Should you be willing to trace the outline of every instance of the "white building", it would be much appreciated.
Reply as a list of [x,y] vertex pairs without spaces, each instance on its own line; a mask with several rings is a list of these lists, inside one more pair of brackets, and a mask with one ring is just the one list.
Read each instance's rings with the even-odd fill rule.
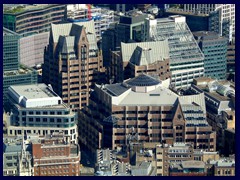
[[8,136],[15,136],[23,134],[37,134],[41,136],[44,135],[51,134],[54,132],[62,132],[66,135],[70,135],[72,143],[77,143],[78,134],[77,130],[76,119],[76,114],[70,110],[70,109],[67,105],[63,103],[61,98],[53,91],[51,85],[48,86],[44,84],[39,84],[37,85],[30,85],[10,86],[8,90],[8,95],[10,100],[12,111],[10,114],[10,122],[7,122],[7,132]]

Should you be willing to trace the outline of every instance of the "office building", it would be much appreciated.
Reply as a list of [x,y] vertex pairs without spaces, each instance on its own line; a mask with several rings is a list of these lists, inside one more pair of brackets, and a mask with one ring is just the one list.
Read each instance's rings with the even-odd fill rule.
[[8,90],[9,101],[11,105],[10,122],[7,122],[7,132],[8,136],[15,136],[24,134],[28,134],[49,135],[55,132],[62,132],[66,135],[70,135],[70,141],[76,143],[77,143],[78,135],[76,121],[76,116],[74,112],[72,112],[68,106],[62,102],[62,99],[53,91],[51,86],[47,86],[44,84],[39,84],[37,85],[22,85],[10,86]]
[[3,26],[15,32],[24,36],[28,36],[33,34],[45,32],[49,32],[51,23],[55,23],[60,22],[64,20],[65,6],[64,4],[35,4],[31,5],[25,4],[16,4],[14,5],[4,5],[3,14]]
[[33,69],[20,64],[19,59],[20,59],[19,54],[19,40],[20,36],[16,33],[5,28],[3,28],[3,101],[5,110],[7,110],[7,104],[6,106],[7,100],[6,96],[7,90],[7,88],[12,85],[23,84],[33,84],[37,83],[37,72]]
[[20,61],[21,63],[30,67],[34,67],[43,64],[44,51],[45,45],[46,47],[49,41],[49,32],[43,32],[41,33],[40,33],[24,37],[22,36],[20,39]]
[[188,26],[191,31],[191,32],[198,31],[208,31],[209,29],[209,16],[208,14],[196,13],[183,11],[182,9],[178,8],[167,8],[164,13],[165,16],[179,15],[187,17],[186,18],[186,22]]
[[90,105],[82,110],[84,111],[79,114],[79,133],[80,141],[90,152],[94,152],[94,149],[105,148],[115,149],[119,147],[123,148],[128,146],[130,139],[135,141],[144,142],[159,142],[171,144],[175,142],[182,142],[193,143],[195,149],[204,149],[210,151],[215,151],[216,135],[206,121],[206,114],[204,94],[193,96],[179,96],[167,88],[170,83],[162,82],[148,75],[143,74],[134,78],[127,80],[122,83],[102,85],[96,85],[90,97]]
[[119,47],[121,46],[121,42],[127,43],[130,39],[131,40],[138,42],[142,42],[144,40],[144,36],[145,34],[143,31],[144,19],[148,17],[148,15],[144,13],[140,12],[136,10],[131,10],[133,11],[129,11],[124,15],[120,16],[120,20],[118,25],[117,26],[117,47]]
[[43,82],[47,84],[51,84],[54,90],[63,100],[67,104],[74,110],[80,109],[84,106],[88,105],[88,100],[90,88],[100,79],[100,72],[104,72],[102,58],[102,56],[97,46],[97,42],[95,32],[93,21],[88,22],[56,24],[52,24],[51,27],[49,43],[44,52],[45,56],[43,68]]
[[170,70],[172,74],[171,82],[171,86],[175,88],[184,88],[189,87],[195,77],[202,77],[204,74],[204,56],[186,23],[185,17],[176,15],[177,16],[171,16],[167,18],[152,19],[146,19],[145,22],[146,41],[148,40],[155,41],[159,41],[167,39],[168,40],[170,61]]
[[224,36],[228,38],[230,42],[233,40],[233,36],[235,35],[235,4],[184,4],[183,11],[188,12],[196,13],[196,14],[200,13],[205,14],[209,14],[210,17],[209,22],[209,31],[213,31],[218,33],[220,36]]
[[80,174],[80,149],[78,144],[74,143],[70,143],[70,137],[59,133],[54,134],[54,132],[51,136],[46,134],[44,138],[38,139],[32,141],[32,154],[33,158],[34,176],[79,176]]
[[231,43],[233,44],[229,44],[227,48],[227,80],[235,82],[235,43]]
[[23,140],[23,137],[24,136],[12,139],[8,137],[9,138],[4,138],[3,147],[3,176],[33,176],[34,170],[32,164],[32,157],[31,144],[30,144]]
[[116,83],[117,82],[122,82],[127,79],[135,77],[143,73],[154,76],[159,77],[160,80],[163,80],[171,78],[171,74],[169,66],[169,51],[167,39],[163,41],[153,42],[127,43],[121,43],[121,51],[111,51],[111,63],[109,68],[108,75],[109,79]]
[[235,85],[227,81],[217,81],[210,78],[199,78],[195,80],[194,81],[194,82],[191,86],[188,91],[188,94],[195,94],[204,93],[206,103],[207,113],[207,119],[208,123],[212,126],[213,130],[215,130],[217,134],[217,150],[219,150],[221,154],[222,153],[224,152],[224,146],[225,148],[224,141],[224,135],[225,129],[234,128],[235,128]]
[[98,7],[94,7],[93,5],[87,4],[68,4],[67,7],[67,17],[68,21],[72,22],[76,22],[93,20],[94,22],[95,29],[97,40],[100,40],[102,37],[103,32],[108,29],[109,25],[114,22],[114,11],[111,10]]
[[204,55],[204,67],[205,71],[204,72],[204,76],[207,77],[219,80],[225,80],[226,78],[227,64],[227,50],[228,42],[227,38],[221,37],[216,33],[215,32],[207,31],[197,31],[199,32],[194,32],[193,34],[198,44]]
[[43,63],[44,47],[48,44],[49,34],[51,23],[57,23],[63,21],[65,18],[65,11],[66,5],[62,4],[3,4],[3,27],[7,28],[21,35],[20,44],[20,62],[30,67],[32,67]]

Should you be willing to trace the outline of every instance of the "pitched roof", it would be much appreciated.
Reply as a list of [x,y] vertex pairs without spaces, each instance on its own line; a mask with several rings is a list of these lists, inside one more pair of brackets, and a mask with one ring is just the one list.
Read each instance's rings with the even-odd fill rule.
[[154,63],[160,60],[166,59],[169,58],[169,54],[168,41],[166,40],[162,41],[152,42],[129,43],[121,43],[122,58],[124,62],[131,62],[131,63],[139,66],[142,65],[146,65]]

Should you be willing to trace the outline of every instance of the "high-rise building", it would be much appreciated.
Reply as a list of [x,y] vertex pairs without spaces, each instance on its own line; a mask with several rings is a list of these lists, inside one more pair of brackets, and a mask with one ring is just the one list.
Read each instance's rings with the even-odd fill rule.
[[47,135],[45,137],[38,139],[32,141],[32,154],[33,158],[34,176],[79,176],[80,174],[80,149],[78,144],[76,143],[70,143],[70,140],[68,136],[58,133],[57,134]]
[[62,4],[3,4],[3,27],[7,28],[21,35],[20,44],[20,62],[30,67],[32,67],[43,63],[44,47],[48,44],[49,34],[51,23],[57,23],[63,21],[65,18],[65,11],[66,5]]
[[[12,85],[23,84],[33,84],[37,83],[37,72],[33,69],[20,64],[19,61],[19,38],[20,38],[18,34],[8,29],[4,28],[3,29],[3,103],[5,104],[7,101],[6,95],[7,91],[7,88]],[[3,107],[7,108],[5,105]]]
[[127,147],[130,141],[149,142],[159,142],[171,144],[175,142],[183,142],[192,143],[194,148],[204,149],[210,151],[215,151],[216,133],[212,131],[212,127],[207,124],[206,117],[206,112],[204,96],[203,94],[195,96],[179,96],[168,89],[164,81],[160,81],[148,75],[143,74],[134,78],[127,80],[122,83],[103,85],[96,85],[93,92],[91,94],[90,105],[83,110],[79,117],[79,135],[80,141],[86,148],[92,152],[99,148],[106,148],[115,149],[118,147]]
[[44,32],[49,32],[51,23],[55,23],[60,22],[65,19],[65,11],[66,5],[62,4],[35,4],[31,5],[25,4],[17,4],[13,5],[4,5],[3,14],[3,27],[7,28],[15,32],[24,36],[27,36]]
[[100,40],[102,37],[102,33],[106,30],[107,30],[110,24],[114,22],[114,11],[98,7],[94,7],[93,5],[87,4],[68,4],[67,7],[67,17],[68,21],[73,22],[78,22],[85,21],[94,20],[94,23],[97,40]]
[[176,15],[177,16],[171,16],[167,18],[152,19],[146,19],[145,24],[146,40],[160,41],[167,39],[168,41],[170,61],[170,70],[172,74],[171,85],[176,88],[185,88],[191,85],[195,77],[202,77],[204,74],[204,56],[186,23],[185,17]]
[[37,134],[42,136],[47,134],[49,135],[55,132],[62,132],[66,135],[70,136],[70,142],[77,143],[78,135],[76,121],[76,114],[70,110],[70,109],[67,105],[63,103],[61,98],[53,91],[51,85],[47,86],[44,84],[40,84],[36,85],[20,85],[10,86],[8,90],[8,95],[11,106],[11,111],[9,121],[11,122],[7,122],[7,136],[14,136],[30,134]]
[[219,37],[219,36],[216,32],[206,31],[197,31],[199,32],[194,32],[193,34],[198,44],[204,55],[204,76],[207,77],[213,78],[219,80],[225,80],[226,78],[227,64],[227,51],[228,39],[224,37]]
[[49,44],[45,50],[45,56],[43,68],[43,82],[47,84],[51,84],[54,90],[63,100],[66,103],[74,110],[80,109],[84,106],[88,105],[90,88],[100,79],[100,71],[104,72],[102,58],[102,56],[98,48],[97,43],[93,21],[81,23],[74,23],[52,24],[50,34]]
[[184,4],[183,11],[188,12],[192,12],[198,14],[196,13],[209,14],[210,16],[209,27],[209,31],[214,31],[220,34],[220,36],[225,36],[230,40],[228,41],[232,41],[233,36],[235,33],[235,4]]

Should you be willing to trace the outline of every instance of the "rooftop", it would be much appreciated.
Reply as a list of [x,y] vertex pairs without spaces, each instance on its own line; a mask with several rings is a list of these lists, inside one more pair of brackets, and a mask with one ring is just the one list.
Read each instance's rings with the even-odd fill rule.
[[144,65],[148,65],[154,63],[158,61],[161,61],[169,58],[169,54],[168,41],[166,40],[162,41],[150,42],[130,43],[121,43],[121,46],[122,58],[124,62],[128,62],[128,61],[135,65],[139,66]]
[[35,10],[46,9],[48,7],[50,7],[58,4],[32,4],[34,5],[28,4],[5,4],[4,3],[3,8],[4,13],[9,14],[17,14],[21,13]]
[[31,85],[19,85],[11,86],[11,90],[12,89],[17,93],[22,96],[23,96],[27,99],[43,98],[56,97],[57,97],[57,95],[48,89],[46,85],[44,84],[36,84]]
[[182,163],[182,167],[185,168],[205,168],[205,163],[201,161],[183,161]]

